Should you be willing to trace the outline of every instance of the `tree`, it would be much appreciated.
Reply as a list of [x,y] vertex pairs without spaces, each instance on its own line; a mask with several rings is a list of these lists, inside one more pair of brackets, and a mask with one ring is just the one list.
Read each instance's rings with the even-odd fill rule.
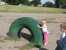
[[19,1],[17,0],[3,0],[7,3],[13,5],[18,4]]
[[7,3],[12,5],[23,4],[28,5],[29,4],[29,0],[5,0],[6,3],[7,1]]
[[66,0],[55,0],[55,3],[57,4],[55,4],[57,8],[62,7],[65,5],[66,5]]
[[55,0],[56,9],[57,8],[59,8],[59,1],[61,0]]
[[39,3],[40,5],[40,0],[33,0],[32,3],[34,6],[38,6]]

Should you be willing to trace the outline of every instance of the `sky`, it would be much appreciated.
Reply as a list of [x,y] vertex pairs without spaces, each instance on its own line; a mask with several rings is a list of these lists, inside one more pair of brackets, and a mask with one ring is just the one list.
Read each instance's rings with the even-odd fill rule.
[[53,2],[51,3],[55,4],[54,0],[41,0],[41,4],[44,4],[49,1],[49,2]]

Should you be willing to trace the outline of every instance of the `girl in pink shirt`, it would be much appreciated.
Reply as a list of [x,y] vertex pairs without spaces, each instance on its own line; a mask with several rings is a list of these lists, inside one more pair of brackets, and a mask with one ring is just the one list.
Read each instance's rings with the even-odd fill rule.
[[42,31],[43,35],[43,40],[44,46],[47,46],[48,42],[48,28],[46,19],[42,19],[41,22],[41,26],[40,27]]

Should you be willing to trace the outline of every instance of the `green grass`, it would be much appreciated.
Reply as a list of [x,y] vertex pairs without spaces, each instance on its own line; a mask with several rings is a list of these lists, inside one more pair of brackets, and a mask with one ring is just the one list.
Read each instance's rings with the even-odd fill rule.
[[66,13],[66,9],[53,8],[41,7],[33,7],[23,6],[21,7],[13,5],[2,5],[4,6],[0,6],[0,12],[10,12],[23,13]]

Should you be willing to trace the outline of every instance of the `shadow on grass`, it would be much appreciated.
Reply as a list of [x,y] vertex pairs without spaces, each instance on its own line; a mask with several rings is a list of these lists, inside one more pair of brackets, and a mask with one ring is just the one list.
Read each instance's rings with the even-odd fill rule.
[[47,50],[49,49],[43,48],[39,48],[39,50]]

